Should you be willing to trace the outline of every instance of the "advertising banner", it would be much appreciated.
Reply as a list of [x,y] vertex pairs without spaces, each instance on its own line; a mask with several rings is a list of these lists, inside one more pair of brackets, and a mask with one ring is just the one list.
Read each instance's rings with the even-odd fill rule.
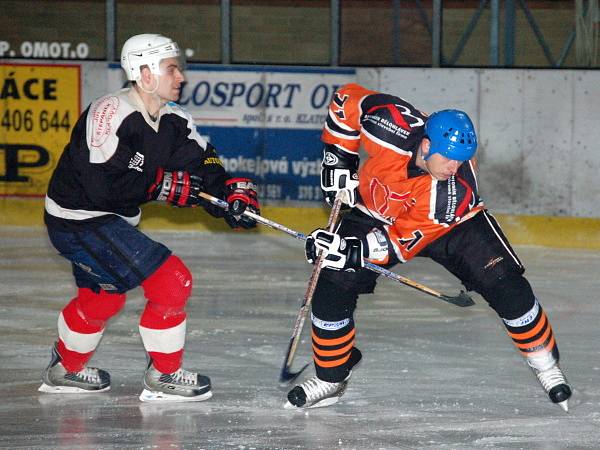
[[71,130],[80,115],[80,65],[0,64],[0,196],[43,197],[52,172],[69,138]]
[[[321,195],[319,179],[322,150],[320,135],[326,117],[328,104],[337,88],[347,83],[355,81],[355,69],[339,69],[236,67],[193,65],[187,67],[186,74],[187,82],[182,91],[180,102],[192,115],[201,135],[216,147],[227,170],[234,175],[252,177],[259,183],[261,199],[271,203],[281,201],[321,201]],[[110,85],[115,90],[123,85],[124,79],[120,66],[111,66]]]

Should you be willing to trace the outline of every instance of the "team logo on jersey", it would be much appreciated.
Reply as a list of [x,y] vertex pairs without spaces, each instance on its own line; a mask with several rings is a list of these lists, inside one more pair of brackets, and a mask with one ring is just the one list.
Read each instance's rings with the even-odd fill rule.
[[142,167],[144,163],[144,155],[138,152],[136,152],[136,154],[130,159],[128,167],[129,169],[133,169],[140,172],[144,172],[143,171]]
[[[385,104],[383,105],[378,105],[371,108],[367,111],[367,114],[371,114],[377,110],[383,109],[388,111],[394,124],[395,125],[409,132],[413,128],[424,125],[424,121],[419,117],[415,116],[409,108],[400,104]],[[405,118],[410,118],[410,124]]]
[[332,166],[336,165],[339,161],[338,157],[332,153],[327,151],[324,155],[323,164],[328,166]]
[[101,147],[106,141],[111,134],[113,127],[113,120],[116,116],[119,105],[119,98],[112,96],[106,96],[93,105],[89,113],[92,119],[91,142],[91,147]]
[[393,223],[398,215],[398,214],[407,212],[416,202],[414,199],[410,198],[411,192],[398,193],[391,190],[390,187],[381,182],[377,178],[373,178],[370,183],[371,201],[375,210],[385,219]]

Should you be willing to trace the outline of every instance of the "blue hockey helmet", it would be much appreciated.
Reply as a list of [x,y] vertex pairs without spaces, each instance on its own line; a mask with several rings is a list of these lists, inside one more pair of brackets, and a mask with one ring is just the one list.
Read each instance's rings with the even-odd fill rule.
[[431,143],[429,154],[423,159],[427,160],[433,154],[438,153],[451,160],[466,161],[472,158],[476,151],[477,147],[477,139],[474,126],[468,115],[464,111],[448,109],[435,112],[428,119],[425,126],[425,132]]

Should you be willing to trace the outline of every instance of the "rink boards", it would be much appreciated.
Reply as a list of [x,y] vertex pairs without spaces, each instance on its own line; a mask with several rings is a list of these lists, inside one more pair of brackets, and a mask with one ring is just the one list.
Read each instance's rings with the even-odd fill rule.
[[[512,215],[507,214],[495,214],[505,232],[514,245],[536,245],[563,248],[600,249],[600,219],[590,218]],[[229,230],[223,220],[212,218],[201,210],[193,209],[177,209],[161,204],[144,205],[141,227],[145,229],[162,230],[184,230],[205,232]],[[266,206],[262,208],[263,216],[301,232],[306,233],[327,223],[328,209],[317,207],[284,207]],[[0,208],[3,212],[0,216],[0,226],[43,226],[43,201],[39,199],[6,199],[0,199]],[[267,228],[261,227],[260,233],[279,233]]]

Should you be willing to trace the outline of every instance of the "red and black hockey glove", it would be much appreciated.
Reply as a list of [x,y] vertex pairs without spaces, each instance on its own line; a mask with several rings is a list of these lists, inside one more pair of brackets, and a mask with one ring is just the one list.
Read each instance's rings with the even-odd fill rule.
[[233,228],[243,228],[247,229],[256,227],[256,221],[243,214],[246,210],[256,214],[260,214],[260,210],[255,183],[250,178],[231,178],[225,182],[225,199],[229,206],[225,219],[228,224]]
[[148,199],[151,200],[163,201],[179,207],[194,207],[200,205],[202,201],[198,194],[203,190],[201,178],[184,171],[165,172],[161,167],[157,172],[155,181],[148,190]]

